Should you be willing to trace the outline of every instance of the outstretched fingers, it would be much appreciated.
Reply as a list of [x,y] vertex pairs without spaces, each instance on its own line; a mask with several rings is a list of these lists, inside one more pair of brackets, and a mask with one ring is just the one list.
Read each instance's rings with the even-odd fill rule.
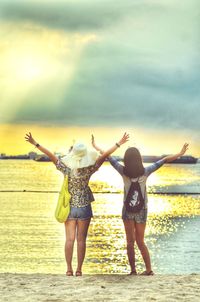
[[92,133],[91,138],[91,142],[93,147],[95,148],[96,147],[94,135]]
[[184,146],[186,149],[186,151],[189,147],[189,144],[187,143],[185,143]]
[[122,142],[124,143],[128,141],[129,139],[129,134],[128,134],[125,132],[122,138]]
[[25,139],[28,141],[30,139],[31,135],[30,131],[28,135],[27,133],[25,136]]
[[32,143],[33,143],[34,140],[32,136],[31,132],[27,133],[26,132],[25,139],[26,141]]
[[188,150],[189,146],[189,144],[187,143],[185,143],[182,148],[181,153],[182,155]]
[[189,146],[188,142],[187,144],[186,142],[183,147],[185,151],[188,150]]

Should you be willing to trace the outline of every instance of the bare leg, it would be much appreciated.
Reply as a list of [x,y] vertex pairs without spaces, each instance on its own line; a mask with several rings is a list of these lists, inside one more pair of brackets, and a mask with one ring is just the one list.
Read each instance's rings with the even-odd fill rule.
[[82,265],[85,257],[86,247],[86,242],[87,234],[91,218],[86,220],[78,220],[77,223],[77,258],[78,262],[77,267],[77,272],[80,272],[81,275]]
[[136,236],[136,241],[139,249],[143,258],[146,268],[146,272],[148,273],[152,270],[151,267],[151,262],[149,252],[147,247],[144,241],[144,236],[146,225],[145,223],[137,223],[135,224]]
[[65,241],[65,257],[67,265],[67,272],[73,272],[72,263],[73,250],[75,238],[76,230],[77,221],[75,220],[67,220],[65,223],[66,243]]
[[123,220],[124,225],[126,234],[127,246],[127,252],[129,263],[131,268],[131,272],[132,272],[136,271],[135,264],[135,251],[134,247],[135,237],[135,222],[131,220]]

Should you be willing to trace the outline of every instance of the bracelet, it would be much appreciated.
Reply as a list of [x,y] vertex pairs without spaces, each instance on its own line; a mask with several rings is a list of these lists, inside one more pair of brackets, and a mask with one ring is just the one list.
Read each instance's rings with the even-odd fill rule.
[[39,145],[38,143],[34,146],[38,148],[39,146],[40,148],[40,143]]
[[116,143],[116,146],[119,147],[120,147],[120,144]]

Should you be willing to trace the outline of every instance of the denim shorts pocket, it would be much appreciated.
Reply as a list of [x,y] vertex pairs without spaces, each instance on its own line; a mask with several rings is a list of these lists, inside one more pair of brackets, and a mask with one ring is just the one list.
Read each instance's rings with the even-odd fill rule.
[[77,219],[84,220],[89,219],[94,216],[93,215],[92,211],[91,204],[88,205],[84,207],[71,207],[70,212],[68,218],[69,219]]

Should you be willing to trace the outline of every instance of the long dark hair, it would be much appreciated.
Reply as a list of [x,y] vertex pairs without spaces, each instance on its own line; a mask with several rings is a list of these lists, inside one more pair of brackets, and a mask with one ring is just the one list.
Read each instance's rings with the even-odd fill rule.
[[144,168],[141,155],[138,149],[134,147],[131,147],[127,149],[124,156],[124,171],[123,171],[125,175],[131,178],[135,178],[143,175],[144,173]]

